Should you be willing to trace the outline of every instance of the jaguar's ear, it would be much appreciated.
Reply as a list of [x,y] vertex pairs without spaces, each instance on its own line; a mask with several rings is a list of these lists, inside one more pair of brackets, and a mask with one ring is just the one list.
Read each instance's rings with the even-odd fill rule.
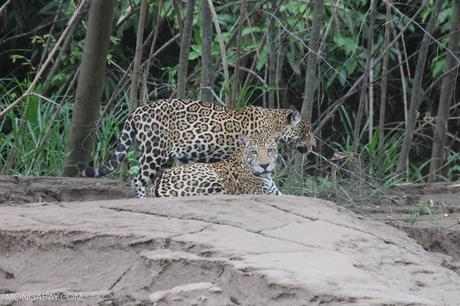
[[237,141],[239,146],[245,146],[247,143],[247,139],[249,138],[245,135],[241,134],[239,136],[238,134]]
[[299,112],[296,110],[291,110],[287,118],[287,122],[295,126],[299,124],[301,120],[301,116]]

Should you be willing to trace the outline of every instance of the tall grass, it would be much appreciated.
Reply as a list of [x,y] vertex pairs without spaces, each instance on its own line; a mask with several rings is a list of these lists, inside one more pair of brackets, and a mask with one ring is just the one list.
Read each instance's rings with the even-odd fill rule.
[[[8,113],[4,120],[0,121],[0,170],[4,168],[3,174],[14,175],[53,176],[61,175],[66,152],[66,145],[70,130],[73,105],[73,99],[69,99],[61,106],[57,103],[51,101],[60,101],[59,93],[55,93],[47,101],[35,95],[29,96],[14,110]],[[96,131],[96,146],[92,158],[98,163],[104,162],[110,155],[112,147],[119,137],[122,124],[128,112],[121,109],[116,109],[102,118]],[[0,97],[0,108],[2,109],[14,100],[17,95],[26,84],[10,79],[1,79],[0,84],[0,89],[3,93]],[[12,166],[4,170],[6,162],[14,154]]]
[[[353,120],[345,108],[341,107],[339,112],[341,121],[342,133],[338,133],[338,137],[332,136],[327,140],[322,140],[322,155],[314,152],[309,155],[316,155],[316,161],[311,163],[308,172],[297,173],[297,178],[302,181],[292,184],[292,180],[284,180],[280,177],[280,184],[286,193],[301,195],[307,195],[330,199],[344,204],[353,205],[364,202],[377,194],[381,194],[401,180],[394,174],[398,159],[403,137],[401,129],[398,125],[385,132],[382,147],[379,147],[379,130],[374,131],[373,136],[369,142],[360,144],[356,152],[352,151],[353,135]],[[288,162],[284,161],[282,171],[286,171]],[[362,134],[367,129],[365,124]]]

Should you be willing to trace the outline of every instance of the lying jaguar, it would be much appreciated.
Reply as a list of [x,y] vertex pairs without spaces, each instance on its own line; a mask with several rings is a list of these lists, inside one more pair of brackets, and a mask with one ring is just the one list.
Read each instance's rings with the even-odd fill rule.
[[238,140],[240,147],[226,160],[214,163],[198,163],[178,166],[174,168],[166,170],[156,178],[154,183],[147,195],[149,197],[193,196],[198,195],[223,194],[266,194],[277,195],[281,194],[273,181],[272,176],[273,170],[276,168],[278,136],[267,136],[259,134],[251,134],[251,136],[245,136],[241,135]]
[[239,110],[223,107],[213,103],[191,100],[170,99],[155,101],[140,107],[130,114],[125,122],[120,141],[116,147],[116,151],[111,158],[105,165],[98,169],[91,168],[85,163],[79,163],[78,167],[82,176],[95,177],[101,177],[116,169],[125,157],[130,146],[137,140],[141,152],[138,176],[134,177],[131,183],[133,189],[140,198],[145,197],[145,189],[148,184],[153,181],[159,172],[171,166],[173,160],[176,159],[183,163],[196,162],[202,162],[207,163],[221,161],[229,158],[236,149],[239,135],[249,135],[253,133],[271,133],[280,132],[280,141],[294,145],[300,153],[307,153],[316,143],[310,125],[296,110],[276,109],[267,109],[259,107],[249,107]]

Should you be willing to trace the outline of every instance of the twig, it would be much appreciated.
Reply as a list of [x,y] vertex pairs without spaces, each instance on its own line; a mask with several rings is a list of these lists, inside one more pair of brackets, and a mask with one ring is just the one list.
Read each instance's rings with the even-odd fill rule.
[[453,52],[446,46],[437,39],[430,33],[418,23],[411,17],[405,15],[389,1],[388,0],[384,0],[384,2],[388,3],[396,12],[405,18],[409,19],[412,23],[424,32],[424,34],[428,36],[430,39],[434,41],[448,53],[452,56],[452,58],[456,60],[458,64],[460,64],[460,60],[454,52]]
[[242,37],[242,33],[244,25],[244,20],[246,15],[247,5],[247,0],[242,0],[240,7],[240,14],[238,23],[237,36],[236,56],[234,70],[234,76],[232,92],[230,102],[230,107],[236,107],[237,103],[237,96],[239,92],[240,80],[240,69],[241,57]]
[[148,0],[141,0],[141,5],[138,24],[138,31],[136,41],[136,45],[134,61],[132,76],[132,81],[130,90],[129,109],[130,113],[134,111],[138,105],[138,89],[140,74],[140,70],[139,70],[142,59],[143,43],[143,37],[145,24],[145,20],[148,9]]
[[142,88],[141,97],[142,101],[146,101],[148,96],[148,93],[147,82],[153,56],[154,51],[159,34],[159,30],[162,18],[161,17],[161,12],[163,5],[163,0],[160,0],[158,6],[158,11],[155,20],[155,24],[153,32],[153,37],[152,42],[150,48],[149,54],[147,58],[146,66],[144,67],[144,71]]
[[[337,110],[348,98],[359,90],[359,86],[366,75],[364,74],[359,77],[351,87],[345,94],[345,95],[338,99],[332,104],[328,108],[323,114],[322,118],[318,118],[319,123],[316,126],[314,132],[315,134],[323,127],[326,122],[330,120]],[[399,39],[404,31],[405,31],[411,23],[407,23],[401,30],[398,34],[392,41],[385,50],[382,51],[378,57],[374,60],[372,68],[378,64],[383,58],[386,52],[388,52]],[[419,15],[421,11],[425,8],[426,4],[422,4],[414,14],[413,17],[414,18]]]
[[[30,31],[16,35],[0,40],[0,46],[1,46],[12,40],[26,36],[38,32],[42,29],[47,27],[48,26],[53,24],[55,22],[51,21],[36,27],[36,28]],[[63,21],[70,18],[67,17],[67,16],[56,21],[59,22]],[[84,10],[81,11],[84,12]]]
[[0,8],[0,16],[1,16],[3,12],[6,8],[8,5],[9,4],[13,1],[11,0],[7,0]]
[[[220,52],[222,59],[222,63],[224,72],[225,84],[229,85],[229,73],[228,69],[227,58],[224,41],[223,38],[215,8],[212,2],[212,0],[207,0],[213,19],[214,24],[215,26],[217,39],[219,43]],[[226,104],[228,104],[228,99],[226,96]]]
[[0,112],[0,120],[4,117],[6,113],[13,109],[20,103],[29,95],[33,92],[39,81],[42,75],[47,67],[51,62],[54,56],[57,52],[61,44],[64,40],[68,33],[71,26],[77,19],[78,15],[84,7],[87,0],[82,0],[71,18],[66,28],[48,56],[46,60],[41,68],[37,73],[34,79],[29,87],[22,95],[6,108]]

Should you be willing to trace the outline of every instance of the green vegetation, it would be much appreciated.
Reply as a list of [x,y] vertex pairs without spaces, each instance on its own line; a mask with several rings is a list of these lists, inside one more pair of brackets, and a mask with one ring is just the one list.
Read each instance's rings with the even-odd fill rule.
[[[438,1],[397,3],[378,1],[374,12],[369,1],[326,1],[321,20],[318,64],[312,118],[319,144],[315,154],[310,154],[303,170],[296,172],[301,185],[288,181],[290,160],[285,160],[277,178],[284,191],[295,194],[310,194],[353,199],[356,193],[371,196],[402,180],[425,182],[429,176],[435,121],[442,81],[446,73],[446,60],[451,52],[459,60],[459,52],[447,48],[455,17],[454,1],[444,1],[435,21],[435,29],[429,42],[426,68],[423,72],[421,100],[407,168],[404,176],[397,175],[396,170],[407,123],[406,119],[410,101],[420,44]],[[212,91],[215,103],[225,103],[232,95],[236,65],[241,66],[234,106],[240,108],[250,104],[268,107],[270,95],[274,95],[275,107],[301,109],[304,102],[307,58],[310,50],[315,1],[284,0],[278,1],[248,1],[246,16],[241,16],[240,9],[242,2],[213,1],[221,34],[214,27],[211,44],[212,67],[202,66],[203,20],[201,2],[197,1],[193,19],[192,44],[188,54],[187,97],[201,99],[200,78],[205,67],[213,71]],[[75,100],[76,78],[82,56],[87,28],[88,7],[85,7],[69,37],[42,76],[33,92],[0,120],[0,172],[10,175],[60,175],[63,169]],[[11,2],[0,15],[0,111],[4,110],[26,91],[60,37],[78,6],[80,1],[35,1],[17,0]],[[141,0],[119,1],[115,11],[102,99],[101,118],[95,128],[96,144],[91,159],[97,167],[109,158],[128,112],[130,91]],[[180,30],[186,15],[186,5],[180,1],[148,1],[143,40],[144,46],[140,70],[141,77],[139,93],[141,103],[175,95],[179,68]],[[460,179],[460,141],[456,132],[459,128],[459,86],[454,86],[446,134],[445,159],[437,180],[453,181]],[[379,120],[381,102],[386,106],[380,133]],[[244,17],[238,54],[238,21]],[[370,33],[374,33],[371,48],[371,66],[367,52]],[[371,79],[354,88],[354,83],[369,75]],[[360,104],[362,108],[362,122],[357,126]],[[383,66],[384,55],[388,53],[388,68]],[[229,76],[225,75],[223,61],[228,66]],[[372,29],[370,20],[371,14],[376,18]],[[386,77],[388,85],[383,88],[382,79]],[[270,80],[271,68],[276,73]],[[135,152],[128,158],[135,161]],[[384,40],[386,30],[390,41]],[[380,101],[383,90],[386,98]],[[226,52],[222,54],[221,41]],[[274,25],[270,33],[270,21]],[[454,72],[458,73],[458,62]]]
[[417,210],[409,214],[408,219],[407,217],[407,222],[411,223],[412,225],[421,217],[419,216],[428,215],[431,221],[433,220],[433,214],[431,210],[428,202],[424,202],[420,204]]

